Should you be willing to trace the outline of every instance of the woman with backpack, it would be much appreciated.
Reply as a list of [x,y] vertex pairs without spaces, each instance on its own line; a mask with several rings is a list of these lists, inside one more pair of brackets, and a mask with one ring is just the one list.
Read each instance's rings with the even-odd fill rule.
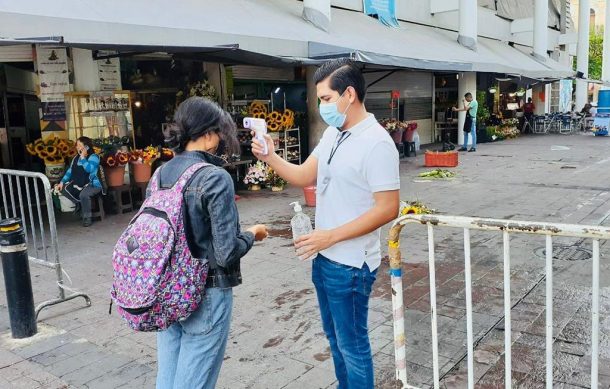
[[[182,103],[175,112],[174,125],[166,142],[176,150],[176,156],[158,170],[158,184],[160,189],[169,188],[178,182],[184,173],[192,170],[194,165],[204,163],[187,182],[183,191],[184,231],[193,258],[206,258],[209,266],[204,295],[197,309],[184,320],[178,321],[157,334],[158,373],[157,389],[171,389],[194,388],[211,389],[215,387],[223,360],[230,327],[232,307],[232,288],[241,284],[240,261],[256,242],[266,238],[268,229],[263,225],[255,225],[243,233],[240,229],[238,211],[235,202],[233,180],[226,170],[221,167],[225,162],[219,156],[227,153],[231,155],[239,149],[236,127],[231,117],[215,103],[202,97],[191,97]],[[152,192],[149,185],[147,196]]]
[[79,137],[76,142],[77,156],[75,156],[60,183],[56,185],[56,189],[73,202],[80,209],[82,217],[82,223],[84,227],[89,227],[92,223],[92,199],[102,192],[102,185],[98,176],[100,161],[99,155],[95,154],[92,140],[87,137]]

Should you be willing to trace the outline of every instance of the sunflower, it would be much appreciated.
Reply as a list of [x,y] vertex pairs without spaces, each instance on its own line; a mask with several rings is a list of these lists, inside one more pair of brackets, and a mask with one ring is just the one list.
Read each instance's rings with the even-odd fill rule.
[[44,159],[48,158],[49,156],[49,155],[45,149],[41,150],[43,151],[38,152],[38,154],[39,158]]
[[30,155],[35,156],[37,155],[37,153],[33,144],[27,144],[26,146],[26,150]]
[[36,152],[39,156],[40,156],[43,151],[45,151],[46,147],[45,146],[42,142],[36,142],[34,148]]
[[114,157],[112,156],[108,156],[105,160],[105,164],[109,167],[112,167],[116,166],[116,161]]
[[129,157],[127,154],[123,153],[119,153],[117,157],[118,162],[120,165],[124,165],[128,163],[129,161]]
[[67,156],[71,158],[75,157],[77,154],[77,152],[75,148],[69,148],[68,153],[67,151]]
[[58,149],[56,146],[52,145],[46,147],[46,151],[48,156],[52,156],[54,157],[58,153]]
[[410,214],[420,214],[422,213],[420,208],[415,206],[409,205],[401,209],[401,216],[407,215]]

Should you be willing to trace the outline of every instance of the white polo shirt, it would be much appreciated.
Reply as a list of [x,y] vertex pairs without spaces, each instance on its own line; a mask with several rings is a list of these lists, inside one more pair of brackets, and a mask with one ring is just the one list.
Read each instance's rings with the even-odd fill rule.
[[[399,157],[395,144],[385,129],[378,123],[373,115],[369,114],[367,118],[347,131],[340,145],[336,149],[337,144],[342,134],[334,127],[328,127],[318,145],[311,154],[318,159],[316,229],[330,230],[346,224],[358,218],[375,206],[373,193],[400,189],[399,165]],[[333,261],[360,269],[366,263],[371,271],[375,270],[381,263],[380,229],[352,240],[341,242],[321,252],[321,254]],[[332,160],[328,163],[333,148],[336,148]]]

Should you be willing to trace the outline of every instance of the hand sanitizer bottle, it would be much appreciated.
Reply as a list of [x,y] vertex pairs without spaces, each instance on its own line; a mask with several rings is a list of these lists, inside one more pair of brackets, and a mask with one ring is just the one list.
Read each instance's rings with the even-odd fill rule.
[[[294,206],[295,214],[291,220],[291,226],[293,234],[293,242],[300,237],[312,233],[313,231],[312,223],[310,217],[302,212],[302,208],[299,202],[294,202],[290,204]],[[308,258],[309,259],[313,259],[316,257]]]

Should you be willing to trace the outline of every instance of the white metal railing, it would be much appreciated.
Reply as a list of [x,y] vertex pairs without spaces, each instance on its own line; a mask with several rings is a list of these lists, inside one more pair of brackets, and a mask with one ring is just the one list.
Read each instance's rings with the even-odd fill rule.
[[545,327],[546,347],[546,388],[551,389],[553,385],[553,236],[592,239],[592,329],[591,338],[592,350],[591,373],[591,388],[598,388],[599,320],[599,288],[600,240],[610,240],[610,227],[544,223],[437,215],[417,215],[412,214],[397,218],[390,231],[389,242],[390,272],[391,276],[396,372],[396,379],[401,382],[403,388],[411,387],[407,382],[405,330],[400,243],[400,232],[407,223],[419,223],[427,226],[428,234],[428,245],[432,341],[434,388],[439,388],[440,383],[437,320],[434,227],[462,228],[464,232],[465,284],[467,336],[468,388],[474,388],[474,341],[472,321],[471,262],[470,230],[494,231],[501,232],[503,237],[504,312],[505,332],[504,346],[505,354],[505,388],[511,388],[511,331],[510,242],[511,234],[533,234],[546,236],[546,319]]

